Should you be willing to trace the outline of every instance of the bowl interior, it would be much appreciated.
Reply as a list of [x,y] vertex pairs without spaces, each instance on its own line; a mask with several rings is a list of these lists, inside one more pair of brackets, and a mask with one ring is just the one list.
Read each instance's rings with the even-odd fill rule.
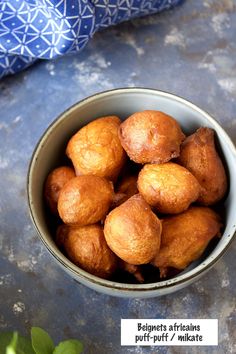
[[[125,89],[115,90],[95,95],[80,102],[62,114],[47,130],[39,142],[35,150],[30,166],[28,180],[28,192],[31,215],[44,243],[57,259],[75,274],[95,282],[97,281],[106,286],[120,286],[115,283],[96,278],[72,264],[56,247],[51,235],[46,218],[43,197],[43,188],[44,182],[49,172],[54,168],[62,164],[66,146],[69,139],[77,130],[92,120],[99,117],[109,115],[116,115],[123,119],[135,112],[147,109],[159,110],[175,117],[186,134],[190,134],[201,126],[211,127],[215,130],[220,151],[224,158],[226,168],[228,173],[229,181],[232,181],[236,171],[236,158],[235,149],[232,143],[222,128],[206,113],[194,105],[176,96],[155,90],[131,88],[133,89]],[[207,266],[220,255],[231,239],[235,230],[235,216],[234,207],[236,200],[236,183],[230,183],[228,195],[224,203],[222,212],[225,212],[225,221],[226,225],[224,235],[213,249],[209,249],[199,261],[193,264],[186,270],[175,278],[170,280],[168,284],[183,281],[188,277],[193,277]],[[131,288],[144,288],[151,289],[151,284],[139,285],[130,285]],[[155,284],[155,288],[161,287],[167,284],[166,280]]]

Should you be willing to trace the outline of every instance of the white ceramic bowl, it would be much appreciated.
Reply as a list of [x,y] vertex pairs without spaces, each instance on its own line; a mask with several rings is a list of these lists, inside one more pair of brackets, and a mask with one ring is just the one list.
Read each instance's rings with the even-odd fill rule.
[[236,216],[235,212],[236,198],[236,184],[231,182],[227,198],[224,203],[224,207],[226,217],[224,233],[214,249],[205,253],[201,259],[190,266],[183,272],[171,279],[149,284],[125,284],[102,279],[88,273],[77,266],[64,256],[56,246],[50,231],[45,213],[45,207],[43,199],[43,185],[46,177],[53,168],[59,165],[65,153],[65,147],[70,137],[80,128],[95,118],[107,115],[117,115],[123,120],[133,113],[147,109],[160,110],[176,118],[181,125],[185,133],[189,134],[201,126],[211,127],[215,130],[218,140],[219,146],[224,158],[229,177],[229,181],[233,181],[236,174],[236,151],[234,146],[227,134],[215,120],[208,114],[193,104],[175,95],[157,90],[140,88],[123,88],[100,93],[87,98],[74,105],[57,118],[44,133],[36,147],[31,160],[28,173],[28,201],[32,219],[42,241],[56,261],[74,278],[83,284],[93,289],[110,295],[134,297],[153,297],[171,293],[186,286],[195,281],[208,271],[224,253],[232,241],[236,228]]

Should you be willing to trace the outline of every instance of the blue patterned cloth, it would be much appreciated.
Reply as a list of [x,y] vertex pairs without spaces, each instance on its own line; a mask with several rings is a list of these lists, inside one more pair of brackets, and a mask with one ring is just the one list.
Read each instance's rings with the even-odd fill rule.
[[38,59],[51,59],[69,53],[81,50],[87,43],[96,31],[129,19],[162,11],[180,3],[183,0],[0,0],[0,77],[10,74],[14,74],[30,65]]

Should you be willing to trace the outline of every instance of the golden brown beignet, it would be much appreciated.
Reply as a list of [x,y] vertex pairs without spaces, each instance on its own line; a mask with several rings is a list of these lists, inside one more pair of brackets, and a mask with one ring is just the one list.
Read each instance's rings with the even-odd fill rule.
[[119,258],[118,267],[121,269],[129,273],[130,274],[132,274],[139,283],[143,283],[144,282],[144,278],[142,274],[141,267],[142,266],[130,264],[120,259]]
[[162,225],[161,246],[159,251],[152,262],[152,264],[159,268],[162,278],[166,275],[168,268],[171,267],[178,269],[184,269],[193,261],[199,258],[206,248],[210,240],[214,237],[220,235],[221,221],[219,215],[209,208],[207,207],[190,207],[188,210],[178,215],[167,217],[162,220]]
[[128,175],[123,177],[116,190],[116,191],[113,204],[115,208],[117,206],[118,206],[124,202],[132,196],[138,193],[137,182],[137,176],[133,175]]
[[120,119],[115,116],[107,116],[94,120],[79,130],[70,140],[67,146],[66,151],[67,156],[72,160],[77,175],[94,175],[115,181],[126,160],[126,154],[121,145],[118,135],[118,130],[120,123]]
[[225,196],[227,189],[227,178],[223,164],[216,150],[214,140],[214,133],[213,129],[201,127],[196,132],[185,139],[181,146],[181,152],[178,161],[181,165],[187,168],[197,179],[201,186],[200,197],[199,195],[198,201],[202,204],[207,206],[214,204],[220,200]]
[[92,274],[102,278],[109,278],[113,273],[116,270],[118,262],[117,258],[107,245],[104,236],[103,231],[101,226],[97,224],[80,227],[76,226],[60,225],[57,231],[57,239],[64,240],[63,247],[69,259],[74,263],[79,266],[86,271]]
[[131,160],[132,160],[138,163],[164,163],[175,157],[179,156],[180,146],[181,142],[184,140],[185,136],[181,130],[180,126],[176,120],[163,112],[151,110],[146,110],[146,111],[134,113],[121,124],[119,130],[119,135],[121,143]]
[[72,225],[84,226],[85,225],[93,224],[103,219],[106,215],[113,200],[114,196],[112,182],[110,182],[104,178],[96,176],[78,176],[70,180],[62,189],[59,196],[58,207],[59,214],[64,223]]
[[105,220],[104,230],[104,234],[108,245],[116,255],[126,262],[135,265],[149,263],[158,251],[160,245],[161,223],[157,216],[152,212],[150,207],[140,195],[135,195],[109,213]]
[[178,214],[188,209],[189,205],[198,198],[200,190],[200,186],[197,180],[188,170],[181,166],[171,162],[163,164],[146,164],[140,172],[138,178],[138,188],[140,193],[149,205],[155,207],[158,212],[169,214]]
[[44,188],[44,195],[47,203],[52,213],[56,214],[58,213],[57,208],[59,194],[63,186],[71,179],[75,177],[75,173],[73,169],[64,165],[53,170],[48,176],[45,183]]

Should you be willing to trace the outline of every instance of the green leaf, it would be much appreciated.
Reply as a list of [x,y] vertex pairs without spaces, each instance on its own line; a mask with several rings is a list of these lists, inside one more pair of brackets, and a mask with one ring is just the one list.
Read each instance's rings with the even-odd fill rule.
[[52,354],[54,349],[54,344],[51,338],[47,332],[42,329],[38,327],[32,327],[31,332],[31,336],[32,346],[36,354]]
[[74,339],[70,339],[62,342],[56,347],[53,353],[54,354],[79,354],[83,352],[83,344],[79,341]]
[[[35,354],[35,353],[32,348],[30,340],[22,336],[18,335],[18,337],[16,349],[16,354]],[[6,350],[8,345],[11,343],[14,336],[14,332],[2,332],[4,333],[0,333],[0,354],[6,354]]]
[[16,350],[18,338],[18,334],[19,333],[15,332],[14,331],[12,339],[10,343],[7,347],[6,350],[6,354],[16,354]]
[[1,342],[0,350],[0,354],[5,354],[6,352],[6,347],[8,346],[12,339],[13,333],[14,332],[6,332],[4,333],[0,333],[0,344]]

